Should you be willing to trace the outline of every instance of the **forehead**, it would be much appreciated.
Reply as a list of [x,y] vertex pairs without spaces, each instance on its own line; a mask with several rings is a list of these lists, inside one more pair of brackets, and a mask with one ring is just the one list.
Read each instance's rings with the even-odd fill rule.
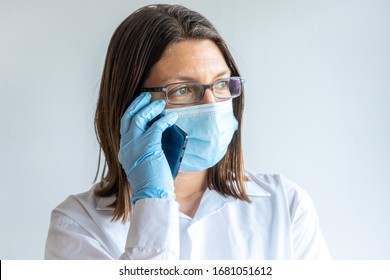
[[151,69],[149,77],[145,83],[150,85],[151,84],[158,85],[182,81],[193,81],[205,83],[209,83],[216,78],[221,78],[218,76],[230,76],[230,71],[222,53],[216,44],[210,40],[187,40],[173,44],[166,50],[161,58]]

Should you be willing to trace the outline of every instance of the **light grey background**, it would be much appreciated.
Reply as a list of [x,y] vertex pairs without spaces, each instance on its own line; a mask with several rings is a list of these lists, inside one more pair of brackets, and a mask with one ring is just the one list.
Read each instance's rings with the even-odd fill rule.
[[[316,204],[322,227],[334,259],[390,259],[389,177],[390,173],[390,94],[390,1],[372,0],[292,1],[288,0],[258,1],[198,1],[179,2],[203,13],[215,24],[228,42],[246,80],[246,108],[244,124],[244,148],[247,167],[253,171],[267,173],[281,173],[300,184],[309,192]],[[42,259],[51,210],[70,194],[83,192],[91,186],[97,166],[98,150],[93,128],[93,117],[98,91],[98,87],[109,39],[120,22],[135,9],[153,1],[116,1],[90,0],[44,1],[0,0],[0,210],[0,259]]]

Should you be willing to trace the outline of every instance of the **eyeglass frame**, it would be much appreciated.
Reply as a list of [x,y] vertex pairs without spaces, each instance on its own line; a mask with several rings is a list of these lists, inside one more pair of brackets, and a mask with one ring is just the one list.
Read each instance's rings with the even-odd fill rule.
[[[243,86],[243,84],[245,81],[242,77],[236,76],[232,76],[232,77],[221,79],[219,79],[214,82],[210,84],[203,84],[195,82],[177,82],[168,84],[162,87],[141,88],[140,92],[162,92],[164,96],[167,103],[173,105],[187,105],[196,103],[200,101],[204,96],[207,89],[210,89],[212,93],[215,98],[220,99],[227,100],[235,98],[241,95]],[[203,90],[201,94],[198,99],[189,103],[173,103],[169,101],[167,90],[168,86],[174,85],[178,85],[176,84],[190,84],[194,85],[194,84],[202,86]],[[238,95],[225,98],[216,96],[214,93],[213,88],[214,84],[218,83],[218,82],[226,80],[230,80],[232,78],[237,78],[240,80],[241,88],[240,92]]]

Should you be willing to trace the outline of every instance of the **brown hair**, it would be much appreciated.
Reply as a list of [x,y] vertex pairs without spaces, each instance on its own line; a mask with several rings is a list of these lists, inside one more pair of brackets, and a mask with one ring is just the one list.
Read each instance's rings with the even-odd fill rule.
[[[139,94],[139,91],[153,66],[161,57],[166,49],[173,44],[185,40],[199,40],[208,39],[213,41],[219,48],[222,53],[233,76],[240,76],[236,64],[226,44],[214,27],[203,15],[179,5],[151,5],[141,8],[133,13],[121,23],[112,36],[108,49],[101,81],[99,96],[95,116],[95,129],[100,146],[99,165],[102,150],[105,156],[105,163],[101,176],[102,186],[96,190],[96,195],[104,197],[115,195],[116,199],[112,206],[114,206],[113,221],[122,218],[123,222],[127,220],[131,211],[131,202],[132,192],[124,171],[118,159],[120,136],[120,120],[126,109]],[[243,163],[241,143],[241,125],[235,133],[224,158],[208,171],[208,187],[215,190],[225,196],[231,196],[249,202],[244,185],[246,179]],[[236,119],[241,123],[244,105],[244,93],[240,97],[233,99],[233,108]],[[99,172],[98,168],[96,179]]]

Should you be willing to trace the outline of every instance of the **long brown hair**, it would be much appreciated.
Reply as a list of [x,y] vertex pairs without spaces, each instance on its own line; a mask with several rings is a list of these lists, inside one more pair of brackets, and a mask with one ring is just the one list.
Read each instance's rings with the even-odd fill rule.
[[[120,120],[126,109],[139,94],[139,91],[153,66],[161,57],[166,49],[173,44],[185,40],[199,40],[208,39],[216,43],[223,55],[231,71],[233,76],[240,76],[235,62],[225,42],[210,22],[203,15],[179,5],[163,5],[151,5],[141,8],[133,13],[121,23],[112,36],[108,49],[101,81],[99,96],[95,116],[95,130],[100,146],[99,165],[100,167],[101,150],[106,158],[101,176],[101,187],[95,191],[97,195],[103,197],[116,195],[116,199],[112,206],[114,206],[113,220],[121,219],[124,223],[128,218],[131,211],[131,202],[132,192],[124,171],[118,159],[120,136]],[[208,187],[215,190],[225,196],[231,196],[249,202],[244,185],[246,179],[243,162],[241,139],[241,124],[244,105],[244,92],[240,97],[233,99],[234,114],[240,125],[235,133],[224,158],[208,171]],[[99,166],[96,178],[98,177],[99,171]]]

